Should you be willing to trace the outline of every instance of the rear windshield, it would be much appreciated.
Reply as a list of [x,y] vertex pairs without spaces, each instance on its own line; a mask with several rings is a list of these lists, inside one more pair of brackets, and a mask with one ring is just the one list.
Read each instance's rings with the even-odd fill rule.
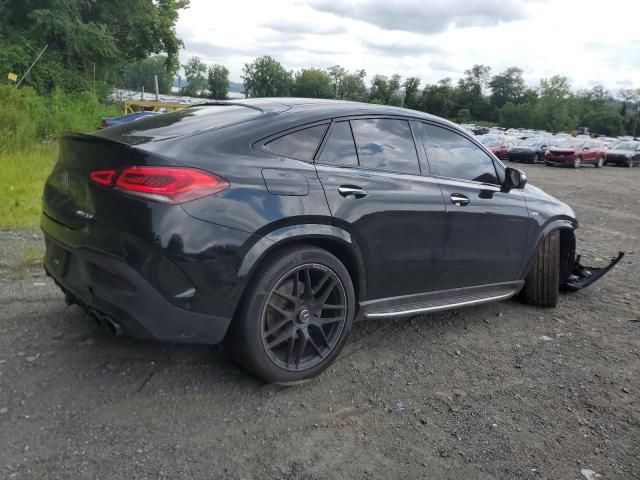
[[202,131],[222,127],[256,118],[262,114],[261,110],[239,105],[201,105],[141,119],[137,121],[107,128],[96,134],[114,140],[133,145],[196,133]]

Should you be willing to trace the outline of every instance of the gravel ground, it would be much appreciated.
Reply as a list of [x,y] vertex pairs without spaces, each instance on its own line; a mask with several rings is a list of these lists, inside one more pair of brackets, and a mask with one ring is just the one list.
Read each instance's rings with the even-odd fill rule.
[[623,249],[628,254],[611,273],[587,290],[561,297],[559,308],[546,310],[526,306],[514,300],[442,314],[397,321],[360,322],[339,360],[319,378],[303,386],[283,388],[263,384],[234,365],[221,347],[164,344],[112,337],[95,327],[77,307],[65,307],[62,294],[30,259],[43,247],[39,230],[0,232],[0,478],[222,478],[226,479],[423,478],[613,479],[640,478],[640,325],[639,262],[640,212],[638,200],[640,169],[586,167],[578,170],[526,165],[529,181],[574,206],[582,226],[578,231],[579,250],[596,265]]

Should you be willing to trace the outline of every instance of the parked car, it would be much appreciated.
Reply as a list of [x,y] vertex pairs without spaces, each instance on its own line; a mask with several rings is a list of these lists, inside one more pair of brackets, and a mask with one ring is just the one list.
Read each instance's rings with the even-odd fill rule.
[[508,160],[516,162],[525,162],[536,163],[544,161],[544,157],[548,149],[557,146],[567,140],[561,137],[531,137],[516,143],[509,151],[509,155]]
[[496,137],[494,138],[488,138],[482,142],[493,154],[497,157],[502,160],[506,160],[508,156],[509,151],[512,147],[513,143],[504,138]]
[[511,148],[508,153],[508,160],[515,162],[519,162],[536,163],[544,161],[544,157],[545,153],[549,147],[551,139],[548,138],[532,137],[521,141]]
[[264,380],[286,384],[312,378],[333,362],[341,350],[356,319],[409,316],[506,299],[518,293],[530,304],[551,307],[557,305],[559,289],[578,290],[600,278],[609,269],[586,268],[577,263],[574,229],[578,226],[572,208],[527,183],[525,172],[506,167],[469,133],[442,118],[394,107],[337,101],[279,98],[216,102],[105,129],[93,134],[65,136],[61,141],[59,159],[44,187],[42,225],[46,244],[44,267],[62,289],[67,304],[77,304],[114,332],[152,339],[211,344],[225,340],[236,359]]
[[141,119],[153,116],[159,115],[161,112],[147,111],[141,111],[117,117],[105,118],[102,119],[102,128],[105,128],[126,123],[137,121]]
[[611,163],[619,166],[620,165],[630,167],[640,164],[640,141],[627,141],[625,142],[621,142],[614,145],[606,152],[605,161],[604,160],[605,165]]
[[605,149],[601,143],[595,140],[579,138],[574,138],[561,143],[556,147],[550,148],[545,155],[545,164],[550,165],[569,166],[574,168],[578,168],[586,164],[590,164],[598,168],[603,166],[605,155]]

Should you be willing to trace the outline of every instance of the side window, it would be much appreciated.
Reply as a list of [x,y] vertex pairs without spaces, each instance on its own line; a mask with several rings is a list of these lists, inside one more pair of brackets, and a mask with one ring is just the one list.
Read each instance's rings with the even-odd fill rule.
[[269,142],[265,145],[265,149],[271,153],[302,160],[312,160],[315,153],[322,139],[327,128],[327,124],[324,124],[296,131],[278,138]]
[[417,154],[413,138],[408,121],[389,119],[363,119],[351,121],[354,136],[357,146],[358,156],[361,167],[377,169],[400,171],[410,173],[420,173]]
[[354,141],[350,125],[348,121],[342,121],[334,124],[320,157],[317,161],[319,163],[346,166],[358,166],[358,161]]
[[450,130],[424,123],[424,131],[426,135],[424,142],[431,171],[433,175],[487,183],[498,184],[495,167],[491,158],[482,150],[467,138]]

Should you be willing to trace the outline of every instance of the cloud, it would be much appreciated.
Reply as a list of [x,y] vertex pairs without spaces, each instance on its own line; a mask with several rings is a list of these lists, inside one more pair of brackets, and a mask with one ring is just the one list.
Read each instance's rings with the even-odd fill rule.
[[315,0],[310,3],[311,7],[318,11],[334,14],[338,16],[366,22],[387,30],[396,30],[427,34],[441,32],[452,26],[463,27],[491,26],[504,22],[526,19],[526,0],[406,0],[392,1],[360,0],[345,0],[337,2],[332,0]]
[[379,54],[393,56],[418,56],[426,54],[443,53],[443,49],[439,47],[431,45],[427,41],[419,42],[401,42],[383,42],[366,39],[361,42],[366,49]]
[[327,25],[326,23],[308,22],[294,20],[287,18],[279,18],[263,24],[260,26],[279,32],[290,34],[302,34],[325,35],[332,35],[344,33],[348,31],[346,27],[342,25]]

